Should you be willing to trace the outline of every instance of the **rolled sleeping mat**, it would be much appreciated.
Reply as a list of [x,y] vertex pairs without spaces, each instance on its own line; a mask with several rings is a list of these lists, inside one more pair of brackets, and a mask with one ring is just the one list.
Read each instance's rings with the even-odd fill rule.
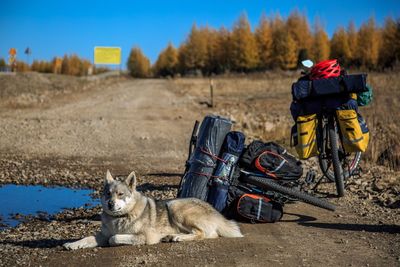
[[213,115],[208,115],[203,120],[200,127],[198,135],[195,149],[188,162],[189,167],[187,172],[184,175],[181,182],[180,194],[177,196],[181,198],[194,197],[206,201],[208,193],[208,183],[210,178],[213,174],[218,162],[218,157],[225,138],[232,126],[232,122],[228,119]]

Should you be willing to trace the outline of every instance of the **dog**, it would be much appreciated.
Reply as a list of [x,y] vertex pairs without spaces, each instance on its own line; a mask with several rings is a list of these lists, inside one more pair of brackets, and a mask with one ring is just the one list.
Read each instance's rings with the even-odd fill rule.
[[64,243],[64,248],[71,250],[86,248],[92,248],[100,246],[139,245],[149,245],[161,242],[176,242],[197,240],[221,237],[243,237],[238,224],[234,221],[228,220],[209,204],[199,199],[193,198],[187,198],[158,201],[144,195],[136,190],[136,176],[134,171],[130,173],[123,183],[114,179],[107,169],[104,188],[101,200],[103,211],[101,216],[102,222],[101,231],[96,234],[74,242]]

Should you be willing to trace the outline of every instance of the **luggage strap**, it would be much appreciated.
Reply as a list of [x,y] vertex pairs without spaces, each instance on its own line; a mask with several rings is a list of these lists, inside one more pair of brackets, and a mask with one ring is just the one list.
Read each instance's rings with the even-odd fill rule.
[[226,164],[227,162],[227,161],[221,158],[220,158],[217,156],[206,150],[201,147],[200,146],[200,151],[203,152],[203,153],[208,155],[215,159],[219,160],[220,161],[221,161]]
[[[280,170],[287,161],[285,158],[278,154],[267,150],[263,152],[256,158],[255,162],[255,166],[260,170],[267,174],[276,179],[277,177],[278,176],[274,173]],[[282,159],[281,163],[273,170],[270,171],[263,167],[260,162],[260,157],[265,154],[270,154],[274,156],[278,157]]]

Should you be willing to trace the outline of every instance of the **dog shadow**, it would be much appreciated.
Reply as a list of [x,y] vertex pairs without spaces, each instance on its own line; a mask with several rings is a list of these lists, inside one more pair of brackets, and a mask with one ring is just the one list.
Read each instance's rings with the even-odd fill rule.
[[50,239],[27,240],[23,241],[0,241],[0,244],[6,245],[21,246],[21,247],[34,248],[48,249],[62,246],[65,242],[69,242],[73,239],[54,239],[48,238]]

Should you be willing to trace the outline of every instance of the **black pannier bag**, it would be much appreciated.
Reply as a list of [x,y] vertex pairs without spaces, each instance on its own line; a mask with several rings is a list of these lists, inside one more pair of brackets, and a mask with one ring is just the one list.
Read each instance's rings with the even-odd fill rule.
[[232,176],[237,162],[244,148],[245,144],[245,135],[241,132],[234,132],[236,131],[227,133],[221,152],[221,156],[218,162],[217,167],[211,180],[211,186],[209,190],[207,201],[212,204],[215,209],[221,212],[225,208],[227,201],[228,190],[230,183],[230,179]]
[[194,152],[192,154],[187,162],[188,166],[186,173],[183,175],[179,190],[178,197],[182,198],[189,197],[195,197],[205,201],[207,200],[209,179],[213,174],[217,165],[218,156],[219,154],[226,135],[231,130],[232,122],[228,119],[212,115],[208,115],[203,120],[200,127]]
[[249,170],[253,170],[261,172],[275,179],[290,180],[299,179],[303,173],[303,169],[300,161],[288,153],[286,149],[279,145],[273,142],[265,143],[261,141],[252,141],[244,152],[240,160],[240,165]]
[[[257,186],[241,182],[237,184],[231,185],[229,188],[226,208],[224,209],[223,214],[226,218],[244,221],[259,222],[276,222],[282,217],[283,211],[283,204],[279,202],[270,200],[268,196],[261,194],[261,190]],[[238,170],[234,173],[240,176],[240,171]],[[252,195],[257,197],[249,197]],[[261,197],[261,203],[259,202]]]
[[277,202],[272,201],[268,198],[264,196],[256,194],[244,194],[238,199],[237,204],[237,211],[238,215],[244,219],[249,220],[252,222],[264,223],[268,222],[272,223],[277,221],[281,219],[283,214],[283,208],[281,204]]

